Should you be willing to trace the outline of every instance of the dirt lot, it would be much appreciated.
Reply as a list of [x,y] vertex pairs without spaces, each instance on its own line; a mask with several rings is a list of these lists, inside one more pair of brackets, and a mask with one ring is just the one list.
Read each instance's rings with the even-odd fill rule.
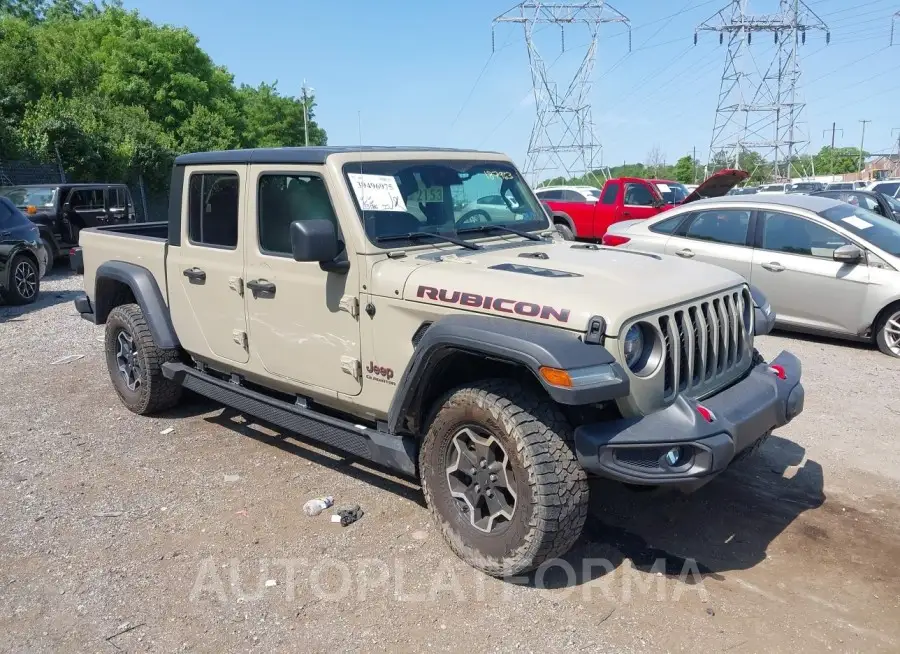
[[[403,651],[794,651],[900,651],[900,458],[896,447],[900,426],[900,363],[862,346],[780,335],[759,340],[767,357],[787,348],[802,357],[808,398],[805,413],[766,444],[761,456],[729,471],[692,497],[656,497],[597,483],[592,490],[593,513],[578,547],[554,567],[527,578],[501,581],[481,576],[453,557],[432,525],[417,487],[298,441],[243,422],[229,412],[198,401],[156,419],[139,418],[124,410],[111,388],[98,340],[103,330],[80,319],[70,302],[82,279],[58,273],[46,280],[40,303],[24,310],[0,307],[0,623],[1,651],[333,651],[351,649]],[[348,528],[302,514],[303,502],[322,493],[362,506],[366,516]],[[84,355],[70,363],[55,363],[67,355]]]

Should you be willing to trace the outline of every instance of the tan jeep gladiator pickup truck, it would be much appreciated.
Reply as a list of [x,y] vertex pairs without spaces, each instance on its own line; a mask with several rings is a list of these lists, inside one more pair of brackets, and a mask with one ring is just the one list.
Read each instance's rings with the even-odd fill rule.
[[174,406],[184,387],[258,419],[420,480],[426,500],[450,547],[468,563],[496,577],[524,572],[566,552],[580,535],[588,507],[588,476],[601,476],[633,485],[693,489],[705,483],[803,410],[800,361],[787,352],[766,363],[754,348],[754,334],[767,333],[775,321],[766,301],[739,276],[722,268],[658,255],[560,240],[545,211],[508,157],[494,153],[435,149],[314,147],[197,153],[178,157],[173,170],[168,222],[82,230],[85,294],[74,302],[84,318],[106,326],[105,351],[112,384],[126,407],[144,415]]

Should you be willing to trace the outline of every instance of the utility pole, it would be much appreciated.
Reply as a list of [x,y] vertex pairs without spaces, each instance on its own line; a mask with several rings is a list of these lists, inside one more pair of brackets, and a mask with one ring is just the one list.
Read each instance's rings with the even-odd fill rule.
[[692,163],[693,179],[693,183],[696,184],[697,182],[697,169],[696,150],[696,146],[693,147]]
[[893,128],[891,133],[892,137],[896,133],[898,134],[897,141],[897,151],[896,160],[894,163],[893,161],[895,170],[894,175],[896,175],[896,169],[900,169],[900,128]]
[[[831,131],[831,150],[829,154],[829,173],[833,175],[834,173],[834,158],[835,154],[834,150],[835,146],[835,131],[841,131],[843,137],[843,129],[836,129],[836,122],[833,122]],[[826,129],[827,130],[823,130],[823,136],[830,131]]]
[[[532,0],[524,0],[494,19],[492,27],[492,50],[494,41],[493,33],[499,24],[520,25],[523,29],[531,75],[536,114],[528,146],[524,173],[534,186],[545,178],[560,175],[576,177],[593,175],[596,165],[595,159],[601,146],[593,124],[591,102],[596,99],[591,92],[600,28],[614,22],[628,31],[629,52],[631,48],[631,31],[629,19],[604,0],[570,0],[551,3]],[[584,55],[573,74],[557,73],[551,76],[552,63],[545,60],[537,47],[535,36],[543,29],[559,30],[562,51],[572,57],[577,52]],[[575,30],[586,36],[585,45],[567,48],[567,39]],[[576,41],[582,41],[581,36],[576,36]]]
[[862,132],[860,148],[858,169],[859,168],[860,175],[862,175],[863,169],[864,147],[864,143],[866,124],[872,120],[863,120],[858,121],[862,123]]
[[308,119],[308,106],[309,92],[314,90],[311,88],[307,88],[305,79],[304,78],[302,90],[302,98],[304,122],[305,146],[309,146]]

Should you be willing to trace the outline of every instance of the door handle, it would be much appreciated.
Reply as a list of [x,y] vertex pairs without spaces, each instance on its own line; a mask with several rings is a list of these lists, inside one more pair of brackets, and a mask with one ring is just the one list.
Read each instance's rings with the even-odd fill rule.
[[676,252],[677,255],[684,258],[691,258],[695,256],[695,252],[694,254],[692,250],[686,248]]
[[270,296],[274,296],[276,291],[276,285],[263,279],[251,280],[246,283],[246,287],[252,291],[255,297],[260,294],[264,294]]
[[780,272],[785,270],[784,266],[776,262],[769,262],[767,263],[762,263],[761,265],[763,268],[772,272]]
[[627,211],[623,211],[622,214],[622,216],[626,216],[630,217],[632,215],[631,213]]
[[188,278],[193,282],[205,282],[206,278],[206,274],[205,271],[195,267],[187,269],[183,270],[183,275]]

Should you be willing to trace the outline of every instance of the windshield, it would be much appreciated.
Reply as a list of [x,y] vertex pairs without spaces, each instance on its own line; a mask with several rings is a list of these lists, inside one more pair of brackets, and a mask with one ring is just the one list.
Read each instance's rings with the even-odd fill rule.
[[864,240],[892,255],[900,257],[900,224],[863,208],[843,203],[829,209],[819,212],[819,215]]
[[53,188],[39,187],[8,187],[4,188],[0,188],[0,194],[8,198],[19,208],[23,208],[28,206],[43,207],[53,207],[55,204],[56,193],[57,189]]
[[900,201],[897,200],[890,196],[884,195],[882,197],[886,200],[892,211],[900,213]]
[[502,233],[501,229],[490,231],[475,231],[482,226],[509,227],[521,231],[545,230],[550,226],[545,212],[515,168],[504,162],[435,160],[350,163],[343,167],[367,235],[372,242],[389,241],[393,244],[422,244],[421,237],[406,239],[394,237],[423,232],[452,236],[462,233],[467,240]]
[[664,202],[668,204],[674,204],[682,202],[690,193],[686,186],[680,183],[674,182],[658,182],[656,185]]

